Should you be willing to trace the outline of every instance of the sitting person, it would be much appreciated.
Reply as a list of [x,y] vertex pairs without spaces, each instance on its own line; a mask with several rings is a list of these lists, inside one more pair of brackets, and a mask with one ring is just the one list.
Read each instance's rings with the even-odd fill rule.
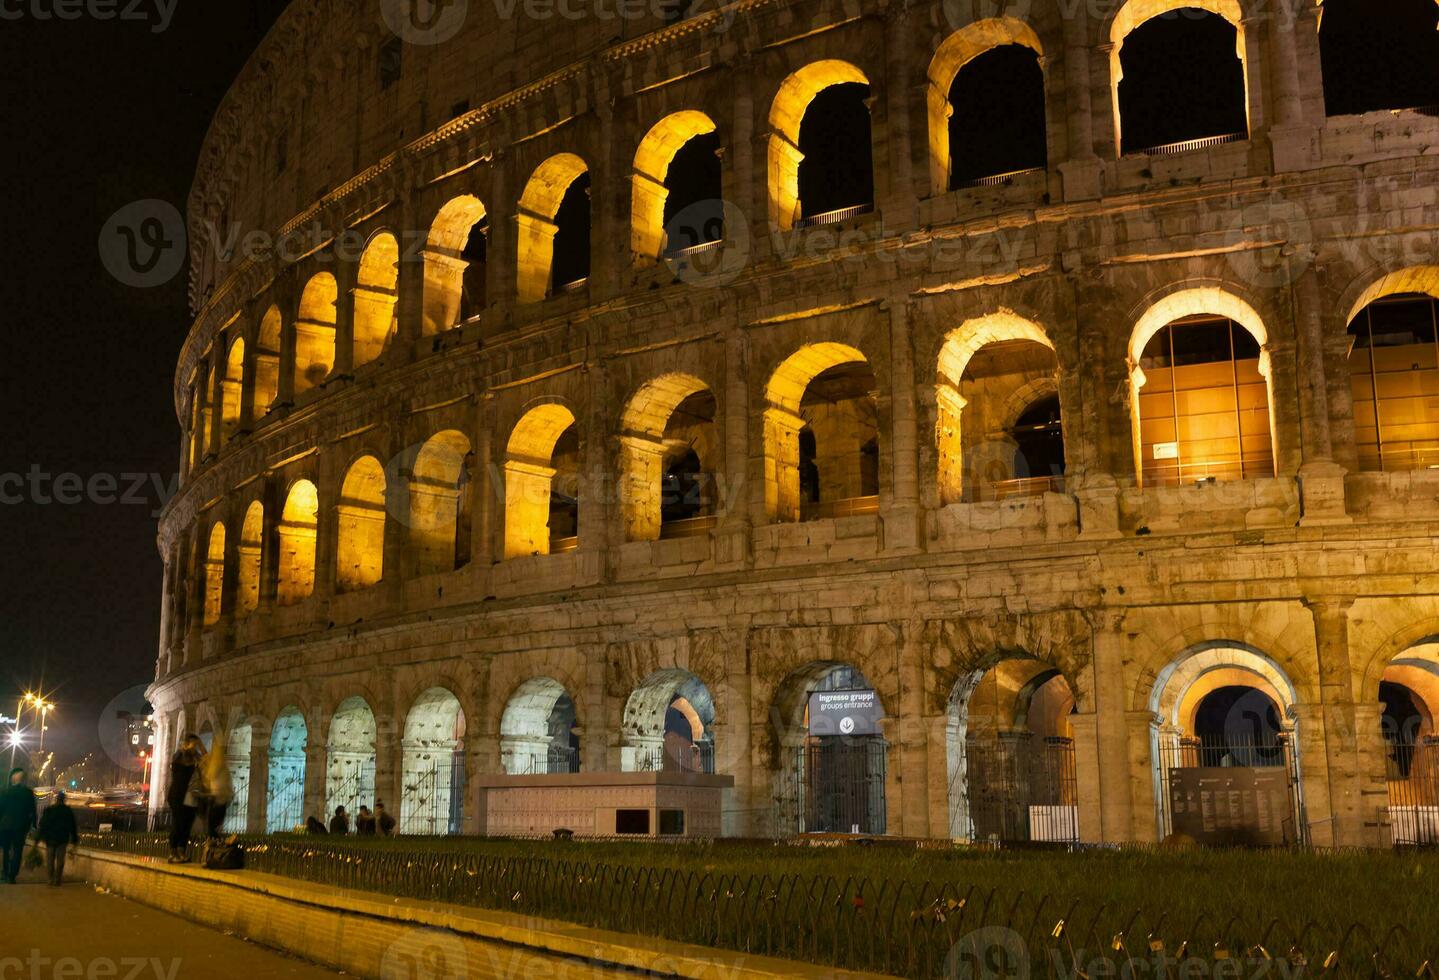
[[325,825],[315,816],[312,815],[306,819],[306,832],[311,834],[326,835],[327,831]]

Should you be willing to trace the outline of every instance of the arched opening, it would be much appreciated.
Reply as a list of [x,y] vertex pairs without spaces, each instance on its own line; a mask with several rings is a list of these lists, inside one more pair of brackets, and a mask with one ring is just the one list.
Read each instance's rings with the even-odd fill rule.
[[951,693],[946,728],[950,837],[977,841],[1073,843],[1079,840],[1077,780],[1071,719],[1076,702],[1066,678],[1050,664],[1031,658],[1011,658],[961,676]]
[[203,609],[203,625],[209,627],[218,622],[222,611],[226,532],[224,523],[218,522],[212,526],[208,540],[204,569],[205,599]]
[[1051,342],[1040,326],[1008,312],[968,320],[948,336],[939,354],[936,390],[936,450],[941,503],[994,500],[1062,491],[1065,461],[1058,392],[1058,362]]
[[328,273],[319,273],[310,279],[302,294],[295,329],[294,392],[298,395],[324,383],[332,370],[335,358],[336,314],[338,287],[334,276]]
[[1433,0],[1322,0],[1319,36],[1326,115],[1333,116],[1415,108],[1439,111],[1439,11]]
[[1351,339],[1349,359],[1356,453],[1361,471],[1398,471],[1428,469],[1439,466],[1439,352],[1439,300],[1421,293],[1401,293],[1378,298],[1363,307],[1347,328]]
[[590,225],[589,172],[583,160],[574,154],[562,153],[549,158],[539,166],[529,180],[521,197],[516,217],[518,237],[518,300],[523,303],[542,300],[553,293],[578,286],[588,277],[590,261]]
[[935,194],[956,188],[994,183],[1023,171],[1047,166],[1047,145],[1042,47],[1033,29],[1013,16],[982,19],[953,33],[939,46],[927,70],[927,97],[932,185]]
[[431,227],[424,254],[423,332],[426,337],[451,329],[459,323],[478,316],[486,305],[486,273],[488,217],[483,203],[473,195],[463,195],[450,201],[440,210]]
[[631,693],[625,708],[622,731],[621,771],[667,771],[715,773],[715,746],[712,726],[715,721],[713,698],[705,684],[696,676],[680,668],[667,668],[652,673]]
[[578,542],[579,448],[578,431],[573,414],[563,404],[547,403],[531,408],[514,428],[507,447],[505,462],[505,558],[574,550]]
[[277,529],[279,544],[276,602],[282,606],[294,605],[312,594],[314,585],[317,523],[318,515],[318,494],[315,485],[307,480],[298,480],[291,488],[286,500]]
[[1429,641],[1408,649],[1384,667],[1378,695],[1383,706],[1381,718],[1391,840],[1396,846],[1439,845],[1439,726],[1439,642]]
[[372,710],[363,697],[351,696],[341,702],[330,722],[326,759],[325,820],[334,815],[338,807],[344,807],[352,822],[361,804],[373,806],[376,796],[376,721]]
[[856,66],[836,59],[811,63],[785,78],[770,109],[769,176],[771,223],[780,230],[840,220],[873,209],[873,183],[868,80]]
[[231,780],[233,795],[225,814],[221,829],[224,834],[243,834],[249,831],[249,801],[251,756],[253,730],[249,722],[232,728],[227,740],[225,761]]
[[702,534],[714,525],[718,492],[715,463],[721,455],[716,424],[717,405],[713,394],[701,381],[689,375],[668,374],[645,383],[630,400],[623,417],[620,442],[622,471],[622,505],[627,541],[642,541]]
[[272,305],[264,315],[256,339],[254,355],[254,383],[252,409],[252,418],[259,419],[269,412],[278,396],[280,347],[281,343],[282,316],[278,306]]
[[1198,289],[1169,295],[1147,311],[1136,328],[1130,344],[1131,400],[1137,475],[1143,485],[1183,485],[1275,476],[1275,463],[1267,334],[1255,310],[1231,295],[1218,290]]
[[1172,153],[1248,137],[1247,72],[1241,11],[1236,0],[1204,0],[1187,4],[1180,0],[1128,0],[1111,23],[1111,66],[1117,141],[1121,153]]
[[819,661],[793,673],[777,688],[771,717],[774,725],[776,833],[780,836],[797,833],[834,833],[885,834],[887,823],[885,787],[887,746],[881,726],[884,710],[877,693],[858,669],[846,664]]
[[237,544],[237,581],[236,612],[237,618],[245,618],[258,607],[259,599],[263,534],[263,504],[257,500],[248,505],[242,526],[240,538]]
[[406,834],[431,835],[459,834],[462,830],[464,802],[464,770],[463,741],[466,729],[465,717],[458,698],[445,688],[429,688],[418,697],[407,717],[404,736],[400,832]]
[[226,359],[225,373],[221,382],[221,434],[222,444],[227,444],[240,428],[245,350],[244,339],[237,337],[230,346]]
[[416,573],[420,576],[454,571],[468,564],[470,557],[470,529],[471,483],[469,473],[471,450],[469,440],[457,430],[445,430],[431,437],[421,448],[416,457],[409,486],[410,538]]
[[877,386],[871,365],[857,349],[843,344],[824,342],[803,347],[778,367],[767,385],[764,424],[766,463],[766,513],[776,522],[834,518],[878,511],[879,465]]
[[723,218],[719,141],[715,123],[701,111],[685,110],[666,116],[649,131],[636,152],[632,178],[631,249],[637,259],[648,261],[722,240]]
[[375,457],[365,456],[353,463],[344,478],[337,510],[336,583],[338,592],[357,591],[378,583],[383,575],[384,534],[386,515],[386,479],[382,465]]
[[201,456],[212,454],[218,421],[219,406],[214,403],[216,384],[216,368],[211,358],[211,354],[207,352],[204,359],[209,366],[205,376],[205,384],[201,398],[203,440],[201,446]]
[[189,421],[188,432],[187,466],[191,472],[198,466],[206,451],[204,441],[204,397],[197,372],[192,372],[187,388],[188,417]]
[[580,772],[579,735],[574,701],[559,682],[549,677],[538,677],[526,681],[518,687],[505,706],[500,723],[500,745],[502,766],[507,774],[520,775]]
[[306,723],[298,708],[292,706],[284,709],[277,718],[271,733],[268,755],[268,769],[266,833],[286,833],[299,830],[304,820],[304,793],[307,743],[308,735]]
[[1155,716],[1151,737],[1159,836],[1182,835],[1207,846],[1283,845],[1307,842],[1293,706],[1296,694],[1288,676],[1269,658],[1245,645],[1218,642],[1193,647],[1161,671],[1151,691],[1149,705]]
[[353,366],[358,367],[372,362],[383,353],[397,329],[396,309],[400,254],[397,239],[387,231],[373,237],[360,259],[356,285],[353,291]]

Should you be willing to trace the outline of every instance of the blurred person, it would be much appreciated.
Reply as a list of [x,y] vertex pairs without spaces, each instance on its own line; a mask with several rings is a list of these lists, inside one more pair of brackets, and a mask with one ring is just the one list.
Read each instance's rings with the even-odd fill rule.
[[376,832],[376,820],[367,805],[361,805],[356,817],[355,828],[357,836],[374,836]]
[[35,794],[26,783],[26,772],[22,767],[17,767],[11,770],[6,788],[0,795],[0,882],[14,885],[19,875],[26,837],[37,824],[37,810]]
[[338,806],[329,824],[328,830],[331,835],[336,835],[341,836],[348,835],[350,827],[348,814],[343,806]]
[[210,838],[218,837],[234,794],[233,780],[228,766],[223,743],[217,740],[212,751],[204,755],[201,767],[204,795],[202,802],[206,813],[205,825]]
[[196,813],[194,790],[203,788],[200,784],[199,767],[203,757],[203,745],[196,735],[187,733],[171,760],[167,800],[172,816],[169,863],[184,863],[190,860],[188,851]]
[[61,791],[56,793],[54,800],[44,811],[40,818],[36,834],[37,840],[45,845],[49,886],[58,887],[63,883],[67,847],[79,844],[77,822],[73,811],[66,801],[66,794]]
[[307,818],[305,828],[307,833],[314,835],[326,835],[327,831],[324,823],[315,816],[312,815]]
[[377,801],[375,809],[375,818],[380,836],[393,836],[396,824],[395,819],[386,812],[382,802]]

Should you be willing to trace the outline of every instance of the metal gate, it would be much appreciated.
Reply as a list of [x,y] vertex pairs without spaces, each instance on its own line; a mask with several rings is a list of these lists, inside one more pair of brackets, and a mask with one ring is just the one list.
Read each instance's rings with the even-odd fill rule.
[[227,810],[221,830],[227,834],[242,834],[247,832],[249,821],[249,799],[250,781],[249,768],[247,764],[242,770],[232,769],[231,775],[233,788],[233,796]]
[[1079,841],[1077,786],[1073,739],[1056,736],[1042,737],[1029,732],[1015,733],[986,733],[967,737],[965,745],[970,838],[977,841],[1074,843]]
[[1161,838],[1179,830],[1204,843],[1225,844],[1291,845],[1308,843],[1308,828],[1304,815],[1297,758],[1288,733],[1255,737],[1227,734],[1222,736],[1186,737],[1159,745]]
[[267,810],[266,831],[270,833],[289,833],[303,822],[304,784],[304,771],[288,771],[280,770],[272,773]]
[[1397,846],[1439,846],[1439,736],[1423,736],[1413,741],[1387,743],[1386,773],[1388,790],[1388,811],[1392,841]]
[[[797,750],[793,763],[793,799],[781,801],[781,826],[802,833],[854,833],[876,835],[886,833],[885,790],[887,745],[880,737],[821,736],[811,739]],[[782,812],[792,807],[792,817]],[[798,827],[792,822],[797,817]]]

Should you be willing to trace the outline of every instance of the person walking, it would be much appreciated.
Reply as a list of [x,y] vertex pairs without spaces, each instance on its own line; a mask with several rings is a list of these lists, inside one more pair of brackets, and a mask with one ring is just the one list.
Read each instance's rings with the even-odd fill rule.
[[343,806],[338,806],[329,824],[329,834],[334,835],[342,836],[348,835],[350,827],[349,818]]
[[0,883],[15,884],[20,871],[26,837],[36,825],[36,801],[34,792],[25,782],[26,773],[23,768],[17,767],[11,770],[6,788],[0,795]]
[[192,783],[197,782],[196,775],[201,759],[203,747],[199,737],[187,733],[171,760],[167,800],[172,816],[169,863],[184,863],[190,860],[188,852],[196,810],[193,804]]
[[51,887],[59,887],[63,882],[67,847],[79,844],[77,823],[73,812],[66,801],[66,794],[62,791],[56,793],[54,800],[44,811],[40,818],[36,837],[46,848],[48,878]]

